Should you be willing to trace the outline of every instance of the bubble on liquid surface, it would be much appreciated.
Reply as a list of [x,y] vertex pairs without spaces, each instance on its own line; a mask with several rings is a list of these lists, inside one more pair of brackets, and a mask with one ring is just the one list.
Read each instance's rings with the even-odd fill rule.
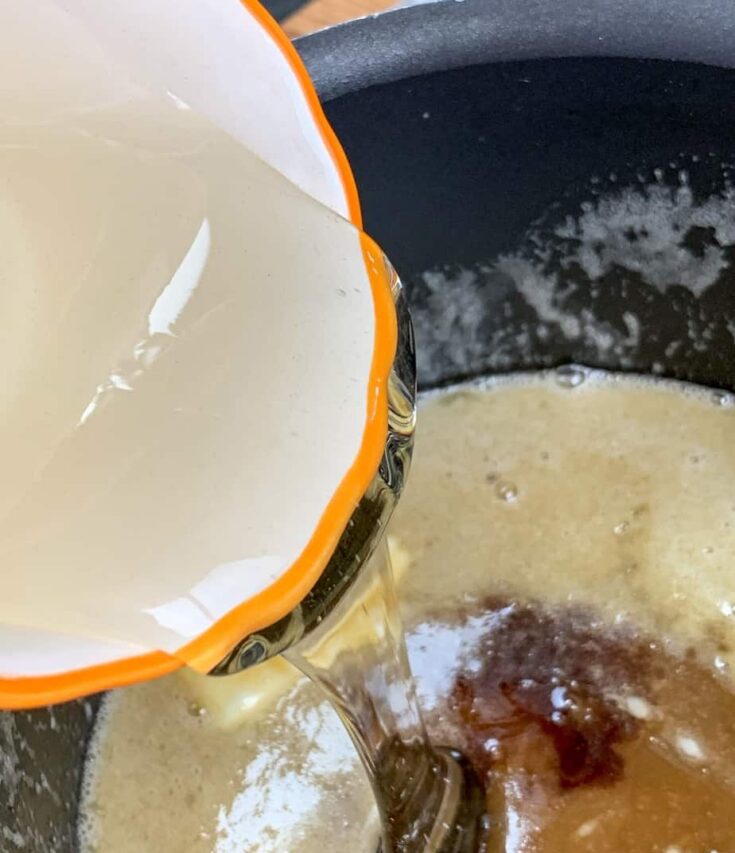
[[518,489],[515,484],[507,480],[499,480],[495,487],[495,492],[498,498],[507,503],[513,503],[517,501],[518,497]]
[[727,662],[719,655],[714,658],[714,667],[716,671],[720,673],[724,673],[729,670],[729,666]]
[[586,370],[576,365],[566,365],[558,367],[555,373],[555,378],[558,385],[564,388],[576,388],[583,384],[586,378]]
[[704,762],[705,756],[701,746],[695,738],[686,734],[679,734],[676,739],[676,746],[680,754],[686,758],[697,762]]
[[729,393],[721,390],[717,390],[712,393],[712,400],[715,405],[722,407],[732,407],[735,397]]

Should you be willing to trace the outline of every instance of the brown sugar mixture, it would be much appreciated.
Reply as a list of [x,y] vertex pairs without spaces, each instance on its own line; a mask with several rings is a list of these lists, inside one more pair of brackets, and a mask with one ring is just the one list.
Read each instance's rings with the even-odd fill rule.
[[489,600],[485,610],[498,616],[478,643],[477,654],[483,665],[475,672],[457,676],[449,705],[458,719],[464,749],[487,786],[488,809],[496,818],[489,850],[558,853],[566,851],[631,852],[735,851],[735,695],[690,655],[681,660],[657,644],[623,630],[602,630],[581,613],[547,613],[537,605],[513,605]]
[[[735,853],[735,446],[734,398],[685,385],[580,371],[573,384],[552,374],[518,377],[482,387],[465,386],[430,397],[422,406],[413,470],[392,524],[390,542],[418,695],[434,739],[463,750],[487,786],[488,808],[495,821],[488,841],[490,853]],[[116,693],[107,699],[88,762],[80,838],[82,853],[375,853],[379,832],[371,793],[350,740],[324,699],[283,661],[274,660],[229,681],[182,675]]]

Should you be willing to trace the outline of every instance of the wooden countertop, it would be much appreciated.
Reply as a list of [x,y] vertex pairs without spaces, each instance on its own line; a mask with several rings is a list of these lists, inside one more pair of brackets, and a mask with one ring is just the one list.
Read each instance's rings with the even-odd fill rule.
[[312,0],[308,4],[286,19],[282,24],[283,29],[292,38],[307,34],[319,29],[348,20],[381,11],[396,5],[396,0]]

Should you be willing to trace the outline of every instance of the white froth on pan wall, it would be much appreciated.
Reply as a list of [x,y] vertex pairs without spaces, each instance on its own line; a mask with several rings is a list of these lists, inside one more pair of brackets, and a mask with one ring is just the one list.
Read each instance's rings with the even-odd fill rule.
[[[639,175],[639,184],[603,193],[597,187],[594,198],[580,204],[580,212],[548,231],[534,226],[526,236],[524,250],[499,256],[491,263],[473,269],[431,270],[422,275],[429,310],[415,316],[419,372],[430,379],[437,371],[437,343],[443,357],[459,368],[472,368],[473,359],[484,356],[483,367],[490,370],[511,367],[533,334],[542,340],[552,332],[590,347],[600,357],[614,355],[622,367],[630,366],[630,356],[641,343],[641,321],[635,312],[627,309],[621,316],[625,331],[597,316],[590,308],[569,308],[568,299],[579,286],[564,273],[576,267],[589,279],[591,291],[604,287],[604,277],[617,270],[628,271],[662,294],[675,285],[688,289],[697,299],[703,296],[729,266],[728,252],[735,244],[735,191],[729,181],[729,165],[723,164],[723,191],[698,201],[690,185],[688,171],[670,162],[667,170],[676,174],[677,185],[664,183],[664,169],[654,169],[652,182]],[[488,338],[484,325],[498,305],[488,306],[483,289],[496,285],[510,284],[536,315],[536,323],[498,329]],[[686,242],[693,229],[710,229],[711,238],[698,253]],[[619,179],[612,173],[607,180],[614,185]],[[509,320],[511,305],[504,305]],[[433,342],[434,346],[422,346],[422,341]],[[735,324],[729,329],[735,341]]]
[[[592,281],[597,281],[615,267],[638,273],[645,282],[664,293],[671,285],[682,285],[699,297],[716,282],[728,265],[724,249],[735,242],[735,192],[728,184],[721,195],[711,196],[702,202],[696,202],[685,169],[679,172],[679,187],[663,185],[663,171],[656,169],[657,182],[638,189],[628,188],[616,195],[603,196],[596,202],[582,203],[582,214],[576,218],[570,217],[554,231],[559,238],[576,242],[578,247],[570,253],[568,264],[577,263]],[[683,242],[692,228],[711,228],[717,243],[704,247],[702,257],[696,254]]]
[[[63,763],[65,754],[70,762],[75,740],[83,737],[84,725],[82,716],[90,723],[96,709],[91,701],[85,700],[78,703],[49,707],[29,712],[0,712],[0,852],[5,853],[68,850],[75,828],[67,823],[67,818],[76,812],[76,793],[73,774],[67,774]],[[53,765],[49,764],[49,755],[56,756]]]
[[[21,737],[15,724],[15,720],[13,714],[2,712],[0,716],[0,788],[5,793],[7,807],[14,810],[20,795],[21,785],[28,785],[31,781],[26,772],[22,769],[23,763],[21,753],[27,749],[27,745]],[[0,850],[22,849],[26,848],[26,838],[18,831],[4,825],[0,831]]]
[[[24,791],[32,790],[39,799],[43,796],[58,797],[59,793],[51,790],[47,778],[33,760],[35,756],[32,749],[20,732],[14,714],[0,711],[0,788],[5,798],[5,806],[9,812],[17,813]],[[0,828],[0,850],[10,852],[16,850],[42,850],[45,840],[35,827],[24,827],[23,834],[15,827],[4,825]],[[31,758],[32,771],[28,766]]]

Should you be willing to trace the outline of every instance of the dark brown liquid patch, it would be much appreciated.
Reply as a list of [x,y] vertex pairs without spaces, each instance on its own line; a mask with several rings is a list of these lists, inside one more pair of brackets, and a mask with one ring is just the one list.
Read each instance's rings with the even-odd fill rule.
[[490,850],[543,852],[578,851],[645,853],[672,849],[681,853],[735,852],[735,696],[723,681],[689,655],[679,657],[628,628],[602,627],[587,613],[571,610],[551,612],[534,604],[512,604],[492,599],[485,604],[489,625],[473,655],[476,664],[456,678],[450,703],[459,727],[463,749],[487,787],[488,808],[496,820]]
[[457,677],[451,701],[463,722],[468,738],[473,762],[479,771],[486,772],[495,764],[495,740],[505,740],[533,728],[554,749],[558,781],[562,788],[615,782],[623,773],[623,761],[616,747],[621,743],[633,739],[640,731],[640,722],[622,708],[610,692],[612,686],[637,694],[648,691],[655,672],[655,648],[624,630],[616,634],[593,627],[582,613],[553,614],[532,605],[504,605],[493,600],[486,605],[488,611],[499,614],[495,625],[482,639],[479,651],[481,666],[478,672]]

